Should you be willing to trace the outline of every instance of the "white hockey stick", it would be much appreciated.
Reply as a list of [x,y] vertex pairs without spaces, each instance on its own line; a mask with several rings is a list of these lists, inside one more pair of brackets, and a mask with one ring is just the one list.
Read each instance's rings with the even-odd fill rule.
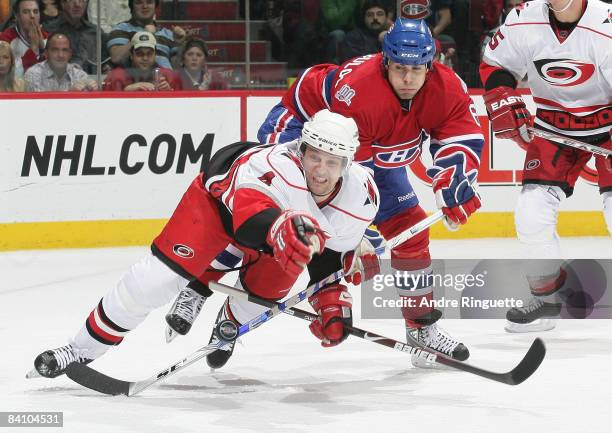
[[443,219],[445,214],[439,209],[438,211],[429,216],[411,227],[388,240],[376,250],[376,255],[382,255],[385,250],[389,250],[406,241],[430,227],[438,221]]
[[527,129],[533,135],[564,145],[605,157],[612,157],[612,151],[598,146],[586,143],[550,132],[545,131],[531,127]]

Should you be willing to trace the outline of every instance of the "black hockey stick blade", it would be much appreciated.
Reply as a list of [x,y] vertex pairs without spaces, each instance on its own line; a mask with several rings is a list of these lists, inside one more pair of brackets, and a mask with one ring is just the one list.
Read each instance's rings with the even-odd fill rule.
[[523,359],[510,373],[509,379],[506,383],[513,385],[517,385],[521,383],[531,376],[538,368],[544,359],[546,352],[546,348],[544,342],[540,338],[536,338],[533,342],[530,348]]
[[464,371],[492,380],[510,385],[517,385],[521,383],[531,376],[538,368],[542,362],[546,353],[546,349],[544,343],[540,338],[536,338],[523,358],[517,366],[509,372],[503,373],[492,372],[478,367],[449,358],[438,356],[436,362]]
[[95,370],[81,363],[73,362],[66,369],[66,375],[75,382],[85,387],[99,392],[104,394],[113,395],[129,395],[131,382],[121,380],[110,377]]

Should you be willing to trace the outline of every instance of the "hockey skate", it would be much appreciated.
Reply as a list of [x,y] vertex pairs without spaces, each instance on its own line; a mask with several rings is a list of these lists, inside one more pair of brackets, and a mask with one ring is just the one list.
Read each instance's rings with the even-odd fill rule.
[[[218,369],[224,366],[232,355],[237,340],[228,343],[223,347],[207,355],[206,360],[209,367],[213,369]],[[227,299],[221,308],[216,319],[215,324],[210,339],[209,344],[218,342],[219,340],[216,330],[219,323],[224,320],[232,320],[239,326],[241,325],[231,318],[227,311],[229,307]]]
[[538,332],[552,330],[556,325],[556,318],[560,315],[562,303],[551,303],[545,302],[534,296],[526,306],[519,308],[513,308],[507,311],[506,315],[507,321],[505,328],[506,331],[512,333]]
[[170,310],[165,317],[167,323],[166,332],[166,342],[169,343],[178,335],[186,335],[190,330],[195,320],[199,314],[207,298],[199,294],[189,287],[185,287],[178,295]]
[[[464,344],[454,339],[436,323],[435,323],[418,328],[407,327],[406,330],[407,341],[409,345],[426,347],[444,355],[463,362],[469,358],[469,351]],[[411,359],[413,366],[421,368],[436,368],[440,365],[431,362],[421,356],[414,354]]]
[[29,378],[40,376],[48,378],[54,378],[63,374],[64,374],[66,367],[73,362],[77,362],[87,364],[93,360],[81,357],[78,350],[74,348],[70,344],[56,349],[48,350],[38,355],[34,362],[34,369],[25,376]]

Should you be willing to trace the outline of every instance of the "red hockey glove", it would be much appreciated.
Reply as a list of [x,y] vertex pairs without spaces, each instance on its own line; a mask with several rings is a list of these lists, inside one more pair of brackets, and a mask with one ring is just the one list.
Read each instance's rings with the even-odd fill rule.
[[313,253],[321,253],[325,246],[326,236],[320,228],[316,220],[308,214],[296,211],[289,210],[283,212],[275,221],[268,233],[266,241],[272,247],[275,258],[288,273],[296,278],[300,275],[304,267],[311,261]]
[[365,232],[363,237],[358,247],[354,250],[342,254],[342,261],[345,281],[358,286],[362,282],[370,280],[376,275],[380,273],[380,263],[376,252],[384,250],[385,240],[376,229],[368,228]]
[[484,95],[484,100],[495,135],[500,138],[512,139],[522,148],[526,150],[531,138],[527,128],[532,125],[532,117],[527,109],[522,97],[518,94],[516,90],[506,86],[500,86],[488,91]]
[[310,297],[309,301],[311,305],[320,317],[310,324],[309,328],[314,335],[322,341],[321,344],[324,347],[329,347],[337,345],[347,338],[348,332],[345,326],[352,326],[352,298],[344,285],[338,283],[327,286]]
[[474,187],[478,173],[477,164],[474,157],[456,148],[449,147],[438,152],[433,167],[427,170],[427,175],[433,179],[432,187],[436,198],[437,206],[441,209],[450,222],[456,224],[465,224],[469,216],[482,206],[480,198]]

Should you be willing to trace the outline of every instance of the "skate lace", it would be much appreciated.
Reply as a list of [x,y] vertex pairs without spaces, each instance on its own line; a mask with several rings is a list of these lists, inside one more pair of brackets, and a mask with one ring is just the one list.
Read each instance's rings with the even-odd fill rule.
[[174,313],[193,324],[193,322],[201,310],[204,304],[206,298],[189,289],[180,292]]
[[70,363],[75,362],[81,362],[73,349],[71,345],[67,345],[53,350],[54,357],[55,357],[58,363],[59,369],[62,370],[66,368]]
[[523,307],[517,309],[520,311],[524,313],[531,313],[531,312],[536,310],[541,307],[544,303],[540,300],[537,298],[533,297],[529,303]]
[[443,329],[434,324],[421,329],[421,339],[424,344],[429,347],[440,352],[450,355],[459,344],[459,342],[450,337]]

